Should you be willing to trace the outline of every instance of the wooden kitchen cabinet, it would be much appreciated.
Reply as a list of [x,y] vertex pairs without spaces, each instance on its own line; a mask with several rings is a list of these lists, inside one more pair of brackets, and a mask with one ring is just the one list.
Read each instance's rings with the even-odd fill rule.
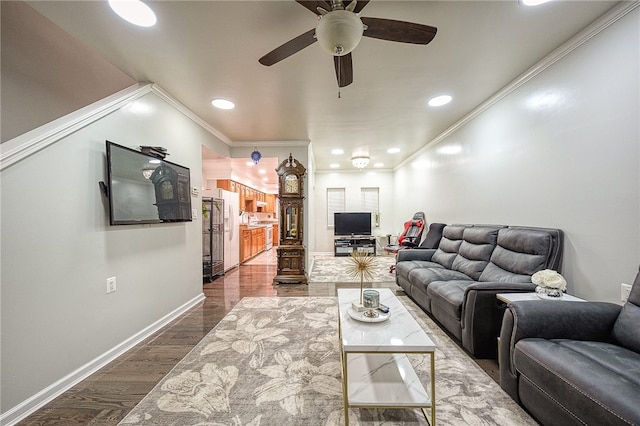
[[240,264],[263,252],[266,248],[266,238],[265,227],[250,228],[244,224],[240,229],[241,238],[240,247]]
[[240,254],[240,263],[244,262],[252,257],[252,245],[251,230],[245,229],[241,231]]
[[273,194],[266,194],[265,199],[266,203],[267,203],[265,211],[268,212],[275,212],[275,195]]

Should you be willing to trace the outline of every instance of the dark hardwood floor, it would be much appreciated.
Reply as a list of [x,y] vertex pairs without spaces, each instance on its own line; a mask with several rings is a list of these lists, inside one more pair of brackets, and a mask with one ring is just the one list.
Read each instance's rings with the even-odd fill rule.
[[[203,288],[206,299],[201,303],[152,336],[22,421],[17,425],[115,425],[211,330],[243,297],[256,296],[275,296],[284,297],[307,296],[336,296],[336,287],[357,286],[353,284],[316,283],[310,286],[293,284],[273,285],[272,280],[276,273],[276,267],[273,257],[275,249],[257,257],[248,264],[232,270],[210,283],[206,283]],[[493,379],[497,381],[497,363],[491,359],[477,362]],[[380,287],[398,288],[394,283]]]

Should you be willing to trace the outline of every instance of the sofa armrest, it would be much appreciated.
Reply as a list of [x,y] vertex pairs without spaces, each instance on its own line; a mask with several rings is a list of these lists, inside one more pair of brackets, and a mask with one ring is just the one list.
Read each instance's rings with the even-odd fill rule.
[[611,331],[622,307],[614,303],[602,302],[576,302],[559,300],[547,303],[539,301],[522,301],[510,303],[508,308],[512,313],[514,320],[512,335],[512,345],[516,344],[519,340],[530,337],[549,339],[559,339],[563,338],[577,340],[587,340],[607,342],[611,341]]
[[398,251],[397,256],[397,262],[413,260],[430,261],[436,249],[423,249],[416,247],[417,248],[402,250]]
[[500,332],[499,364],[500,380],[500,385],[515,401],[519,403],[518,388],[518,377],[513,361],[515,344],[520,340],[527,338],[541,338],[548,339],[565,338],[577,340],[611,341],[611,331],[622,307],[616,304],[604,302],[542,301],[521,301],[511,303],[505,311]]
[[497,339],[499,335],[503,315],[507,304],[498,300],[496,296],[498,293],[519,292],[533,292],[536,286],[531,283],[477,282],[476,282],[466,287],[461,309],[462,345],[473,355],[480,358],[495,358],[497,354]]

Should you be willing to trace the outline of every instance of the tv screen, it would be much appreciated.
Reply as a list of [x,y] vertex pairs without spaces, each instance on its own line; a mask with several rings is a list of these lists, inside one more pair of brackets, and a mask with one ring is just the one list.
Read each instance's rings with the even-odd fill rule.
[[106,140],[108,182],[107,194],[109,199],[110,225],[120,225],[191,221],[190,172],[189,168],[110,142]]
[[371,212],[336,212],[334,215],[334,235],[339,236],[362,235],[371,235]]

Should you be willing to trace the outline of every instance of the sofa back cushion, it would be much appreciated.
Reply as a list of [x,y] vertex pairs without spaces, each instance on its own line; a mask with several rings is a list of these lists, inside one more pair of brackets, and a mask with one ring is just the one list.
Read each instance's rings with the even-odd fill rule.
[[621,346],[634,351],[640,353],[640,271],[635,280],[627,301],[623,307],[619,316],[614,325],[612,332],[613,337]]
[[485,268],[480,276],[479,281],[490,282],[531,282],[531,275],[540,270],[547,268],[551,254],[554,248],[554,238],[547,230],[531,228],[503,228],[498,231],[497,245],[492,254],[489,263]]
[[432,257],[432,261],[437,263],[448,269],[450,269],[458,253],[463,237],[463,233],[467,226],[463,225],[449,225],[444,227],[443,234],[438,247]]
[[468,276],[474,280],[478,280],[485,267],[486,267],[496,246],[498,233],[501,226],[474,226],[463,230],[463,238],[459,248],[458,253],[453,262],[451,269],[461,272]]

